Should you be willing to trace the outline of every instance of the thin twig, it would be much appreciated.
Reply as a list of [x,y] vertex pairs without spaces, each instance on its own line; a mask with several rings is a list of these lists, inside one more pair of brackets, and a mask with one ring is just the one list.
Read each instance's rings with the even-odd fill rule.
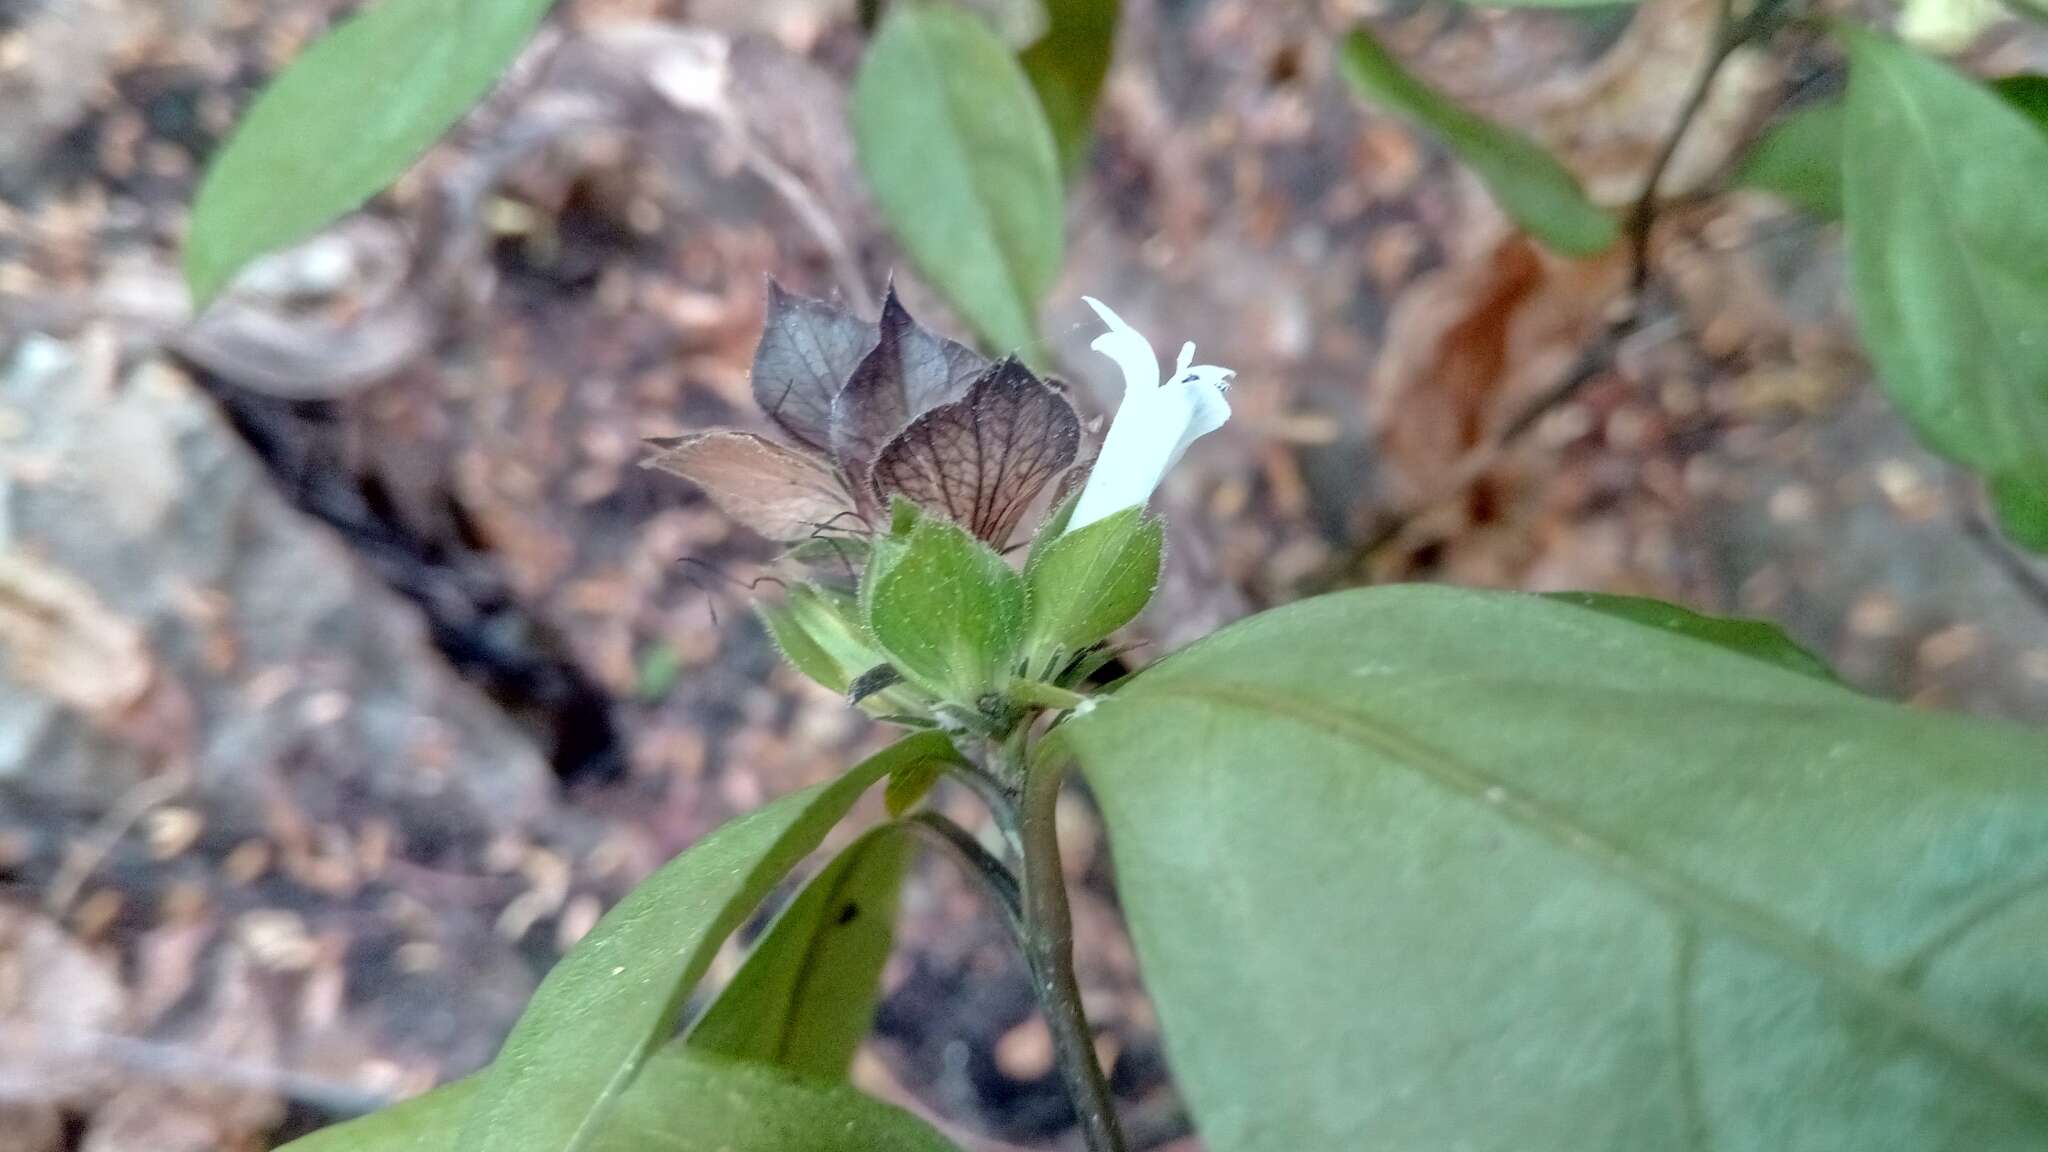
[[1748,21],[1738,28],[1734,15],[1734,0],[1719,0],[1708,59],[1682,103],[1676,123],[1664,141],[1649,168],[1628,222],[1631,245],[1631,287],[1638,303],[1650,280],[1650,245],[1657,214],[1659,188],[1686,135],[1710,95],[1713,84],[1729,57],[1753,34]]
[[2014,550],[1981,508],[1973,502],[1964,505],[1961,525],[1965,536],[2009,581],[2015,589],[2039,611],[2048,615],[2048,578]]
[[1785,0],[1760,0],[1748,15],[1737,21],[1732,0],[1719,0],[1708,58],[1681,105],[1675,125],[1653,159],[1631,211],[1627,227],[1631,258],[1630,289],[1624,307],[1582,351],[1558,383],[1529,403],[1495,435],[1454,462],[1446,477],[1327,567],[1315,582],[1318,588],[1341,583],[1353,577],[1380,549],[1407,536],[1423,516],[1462,494],[1547,415],[1568,402],[1608,367],[1621,345],[1645,326],[1651,271],[1651,240],[1660,206],[1658,190],[1687,133],[1709,98],[1714,81],[1735,50],[1777,27]]
[[101,817],[89,833],[68,852],[47,889],[44,908],[51,916],[61,918],[67,913],[79,892],[124,837],[151,812],[182,794],[191,783],[189,769],[181,765],[144,779],[125,791]]
[[952,854],[1005,919],[1006,924],[1021,947],[1027,938],[1019,885],[1014,873],[991,853],[968,831],[942,814],[927,809],[910,816],[907,823]]

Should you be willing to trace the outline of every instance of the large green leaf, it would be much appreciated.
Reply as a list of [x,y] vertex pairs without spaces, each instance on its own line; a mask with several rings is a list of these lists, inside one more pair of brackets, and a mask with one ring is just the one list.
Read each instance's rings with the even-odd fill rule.
[[1706,616],[1677,605],[1649,598],[1584,592],[1550,593],[1551,598],[1674,634],[1686,636],[1733,651],[1739,652],[1793,671],[1830,680],[1835,676],[1825,662],[1796,643],[1776,624],[1760,620]]
[[1942,64],[1896,42],[1842,25],[1852,64],[1843,140],[1843,184],[1851,294],[1860,329],[1886,391],[1936,450],[1988,474],[2048,482],[2048,196],[2048,135],[2005,100]]
[[483,1081],[460,1146],[504,1152],[570,1152],[587,1147],[601,1120],[650,1055],[673,1031],[684,1002],[723,940],[878,778],[918,761],[955,755],[949,742],[937,733],[921,733],[900,741],[833,781],[788,795],[723,826],[648,878],[608,913],[550,972],[518,1021]]
[[857,1047],[872,1025],[880,975],[892,944],[898,894],[911,845],[906,826],[888,823],[870,831],[839,854],[809,882],[754,945],[741,969],[689,1034],[689,1042],[700,1051],[776,1066],[820,1078],[843,1079]]
[[1435,91],[1405,69],[1369,32],[1359,27],[1346,40],[1343,56],[1344,73],[1362,95],[1437,134],[1458,158],[1472,168],[1504,210],[1518,224],[1547,246],[1571,255],[1588,255],[1609,247],[1620,234],[1614,216],[1592,203],[1569,171],[1529,138],[1482,118]]
[[860,69],[853,95],[852,118],[859,160],[880,207],[918,267],[990,344],[1030,359],[1036,350],[1038,306],[1059,270],[1062,244],[1063,196],[1054,137],[1017,59],[974,16],[949,7],[905,2],[892,6]]
[[1207,1146],[1216,1152],[1462,1149],[1468,1152],[1637,1152],[1654,1149],[2022,1152],[2048,1145],[2048,736],[2032,730],[1897,707],[1732,651],[1536,596],[1393,586],[1308,600],[1231,627],[1153,666],[1055,731],[1049,751],[1074,750],[1104,811],[1123,900],[1176,1073]]
[[1057,146],[1062,172],[1071,178],[1085,163],[1097,101],[1112,58],[1121,0],[1044,0],[1047,27],[1044,36],[1021,53],[1020,61],[1040,103]]
[[[595,1152],[871,1152],[955,1152],[955,1146],[917,1118],[841,1084],[801,1077],[785,1070],[697,1053],[676,1042],[652,1056],[590,1142]],[[320,1130],[288,1145],[279,1152],[451,1152],[482,1079],[481,1075],[450,1084],[375,1114]],[[554,1102],[542,1098],[531,1106],[544,1109]]]
[[185,252],[185,275],[196,300],[203,306],[251,259],[309,236],[390,184],[485,94],[531,36],[553,0],[382,0],[317,41],[262,92],[213,161],[196,199]]

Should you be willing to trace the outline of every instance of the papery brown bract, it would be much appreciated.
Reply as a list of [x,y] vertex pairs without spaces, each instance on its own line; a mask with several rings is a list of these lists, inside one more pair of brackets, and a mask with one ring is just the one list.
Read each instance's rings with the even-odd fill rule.
[[876,346],[854,369],[832,404],[831,447],[857,498],[865,502],[871,494],[867,481],[871,467],[884,446],[922,413],[962,397],[973,382],[990,368],[990,362],[969,348],[936,335],[918,325],[902,305],[892,286],[885,298]]
[[878,498],[900,495],[963,526],[980,539],[999,546],[1007,543],[1026,510],[1054,479],[1071,466],[1079,449],[1080,423],[1069,401],[1037,378],[1013,357],[991,368],[958,400],[926,411],[886,445],[874,462],[872,480]]
[[663,450],[642,464],[683,477],[702,487],[708,497],[732,518],[768,538],[781,541],[801,540],[835,528],[857,526],[855,504],[828,461],[745,431],[715,430],[681,437],[648,440],[650,445]]
[[795,439],[822,452],[831,450],[834,399],[856,368],[877,346],[880,336],[879,326],[835,305],[788,292],[771,278],[768,282],[769,301],[762,336],[753,361],[751,384],[755,402],[769,418]]

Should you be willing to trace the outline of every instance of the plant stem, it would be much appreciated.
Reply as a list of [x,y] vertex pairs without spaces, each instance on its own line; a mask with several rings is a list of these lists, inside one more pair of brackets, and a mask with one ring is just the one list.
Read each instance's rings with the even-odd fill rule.
[[[1059,765],[1042,763],[1023,770],[1024,784],[1018,803],[995,812],[1020,849],[1022,864],[1023,946],[1032,973],[1034,992],[1052,1037],[1055,1060],[1075,1108],[1088,1152],[1125,1152],[1126,1145],[1105,1076],[1098,1063],[1073,967],[1071,919],[1057,836],[1055,809],[1062,775]],[[1022,749],[991,749],[992,756],[1010,757]]]
[[[1640,298],[1650,280],[1650,244],[1657,213],[1660,186],[1689,129],[1707,101],[1715,79],[1734,51],[1755,34],[1759,23],[1748,19],[1738,26],[1734,14],[1734,0],[1719,0],[1708,58],[1686,96],[1673,129],[1663,141],[1647,173],[1627,226],[1631,242],[1631,289],[1636,298],[1632,308],[1639,313],[1643,306]],[[1773,12],[1777,4],[1758,4],[1757,13]]]
[[1013,701],[1050,710],[1063,711],[1075,709],[1087,701],[1087,696],[1051,684],[1032,680],[1017,680],[1010,685],[1009,694]]

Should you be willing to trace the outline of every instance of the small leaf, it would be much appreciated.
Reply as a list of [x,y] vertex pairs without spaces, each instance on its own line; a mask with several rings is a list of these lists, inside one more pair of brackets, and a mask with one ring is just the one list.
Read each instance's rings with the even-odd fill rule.
[[801,540],[844,525],[855,516],[854,505],[835,473],[824,461],[749,432],[715,430],[678,437],[651,439],[646,442],[662,451],[643,462],[643,466],[669,472],[697,484],[722,511],[739,523],[768,538],[781,541]]
[[1988,482],[1994,514],[2004,535],[2012,542],[2030,551],[2048,554],[2048,484],[1994,477]]
[[1000,349],[1029,355],[1037,343],[1037,308],[1058,273],[1062,250],[1063,194],[1053,133],[1022,69],[1003,44],[972,15],[950,7],[921,4],[893,4],[860,68],[853,95],[852,115],[859,162],[883,213],[923,274],[988,342]]
[[1832,682],[1837,679],[1826,663],[1793,641],[1779,626],[1765,621],[1705,616],[1680,606],[1648,598],[1585,592],[1547,593],[1548,598],[1635,622],[1661,631],[1688,637],[1746,655],[1786,669]]
[[[1837,98],[1799,108],[1771,127],[1752,148],[1732,178],[1737,184],[1772,193],[1824,219],[1839,220],[1842,214],[1841,165],[1843,102]],[[1994,79],[1987,86],[2043,129],[2048,131],[2048,77],[2023,74]]]
[[856,1049],[872,1024],[881,972],[893,940],[897,900],[911,843],[904,825],[887,824],[868,831],[827,864],[784,909],[749,952],[741,968],[689,1034],[689,1044],[698,1051],[777,1066],[819,1079],[844,1080]]
[[2048,129],[2048,76],[2033,74],[2015,74],[1990,81],[1990,88],[2039,127]]
[[901,304],[892,285],[884,300],[878,344],[858,365],[833,403],[830,436],[834,454],[864,501],[870,496],[868,476],[880,450],[917,416],[930,409],[959,399],[990,366],[990,361],[966,347],[933,334],[918,324]]
[[1610,247],[1620,235],[1614,216],[1592,203],[1569,171],[1527,137],[1483,119],[1431,89],[1405,69],[1369,32],[1359,27],[1348,36],[1343,55],[1344,73],[1361,94],[1441,136],[1447,147],[1476,173],[1510,218],[1544,244],[1567,255],[1587,256]]
[[920,733],[897,742],[833,781],[786,796],[723,826],[657,871],[622,900],[556,965],[533,996],[484,1079],[457,1146],[505,1152],[575,1152],[589,1147],[604,1118],[654,1050],[672,1033],[685,1001],[724,939],[874,782],[898,767],[929,758],[953,759],[951,742],[938,733]]
[[[870,1098],[843,1084],[800,1077],[782,1069],[698,1054],[681,1042],[671,1042],[649,1059],[591,1143],[596,1152],[840,1152],[958,1152],[953,1145],[912,1115]],[[436,1089],[372,1115],[322,1129],[285,1146],[280,1152],[448,1152],[457,1147],[462,1123],[488,1071]],[[554,1100],[544,1094],[529,1102],[534,1109],[552,1108]]]
[[1827,101],[1796,110],[1773,125],[1753,145],[1732,177],[1737,184],[1771,193],[1823,219],[1838,220],[1842,214],[1841,157],[1842,105],[1837,101]]
[[892,774],[886,784],[884,793],[885,807],[892,818],[902,818],[923,799],[946,773],[947,766],[935,761],[908,766],[903,770]]
[[897,558],[878,575],[872,571],[864,593],[868,630],[904,675],[937,697],[970,707],[976,706],[983,695],[1000,689],[1014,669],[1025,626],[1025,595],[1021,578],[995,552],[949,521],[927,516],[919,521]]
[[1031,668],[1049,675],[1075,654],[1092,646],[1137,616],[1151,598],[1159,580],[1164,533],[1159,520],[1145,521],[1142,509],[1133,507],[1059,537],[1033,554],[1024,571],[1032,616],[1026,643]]
[[449,1152],[484,1078],[481,1073],[439,1087],[364,1116],[317,1130],[283,1146],[276,1152]]
[[2048,482],[2048,273],[2048,200],[2037,193],[2048,184],[2048,135],[2006,101],[1948,67],[1888,39],[1838,23],[1851,63],[1844,126],[1844,200],[1851,297],[1859,327],[1887,392],[1933,448],[1979,471],[2016,480]]
[[968,529],[977,537],[1000,548],[1007,545],[1023,515],[1051,481],[1072,464],[1079,446],[1079,418],[1066,398],[1045,385],[1013,357],[991,368],[959,400],[925,411],[892,440],[875,459],[873,481],[879,497],[901,496]]
[[184,255],[185,275],[198,307],[203,308],[251,259],[307,238],[389,185],[490,89],[534,32],[552,0],[493,0],[487,3],[446,0],[381,0],[320,38],[264,89],[209,167],[197,196]]
[[860,362],[878,345],[878,326],[832,304],[789,293],[770,278],[767,316],[752,367],[751,386],[756,405],[790,435],[818,451],[830,451],[833,400]]
[[921,1120],[907,1112],[874,1099],[848,1085],[801,1076],[773,1066],[706,1056],[683,1044],[671,1044],[654,1057],[593,1141],[592,1152],[959,1152],[957,1147]]
[[2048,733],[1885,703],[1733,651],[1535,596],[1416,586],[1367,589],[1304,601],[1238,623],[1154,664],[1053,731],[1048,749],[1074,751],[1102,808],[1121,899],[1178,1084],[1211,1152],[1454,1148],[1477,1152],[1643,1152],[1654,1149],[2033,1152],[2048,1145],[2048,990],[2038,962],[2048,931]]
[[1070,181],[1085,162],[1096,107],[1112,58],[1121,0],[1045,0],[1046,34],[1020,54],[1020,61],[1036,94],[1056,142],[1062,172]]

